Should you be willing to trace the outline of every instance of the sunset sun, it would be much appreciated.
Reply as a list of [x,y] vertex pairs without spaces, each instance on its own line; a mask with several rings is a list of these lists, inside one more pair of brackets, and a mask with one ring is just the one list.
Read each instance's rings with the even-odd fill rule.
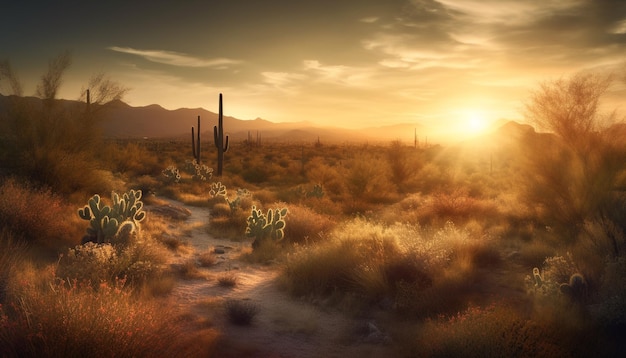
[[465,132],[470,135],[474,135],[479,134],[485,131],[488,127],[488,123],[485,115],[482,111],[474,110],[468,110],[461,113],[463,117],[462,119]]

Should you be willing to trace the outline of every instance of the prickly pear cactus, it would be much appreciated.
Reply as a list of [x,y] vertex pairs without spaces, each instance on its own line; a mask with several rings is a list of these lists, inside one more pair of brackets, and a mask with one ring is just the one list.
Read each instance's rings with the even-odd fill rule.
[[163,176],[164,176],[166,181],[170,183],[179,183],[181,178],[179,170],[174,166],[169,166],[164,170],[162,172]]
[[267,223],[267,217],[263,214],[261,210],[256,209],[256,206],[252,206],[251,211],[251,215],[247,219],[246,237],[255,238],[255,242],[262,239],[263,234],[263,230]]
[[78,214],[81,219],[90,221],[90,225],[87,229],[87,234],[82,243],[90,242],[101,243],[110,243],[116,235],[121,225],[128,221],[132,222],[136,228],[145,217],[145,213],[142,209],[144,204],[140,200],[142,195],[141,191],[130,190],[129,192],[124,194],[120,197],[117,193],[112,193],[112,206],[103,205],[100,196],[96,194],[88,201],[88,205],[78,210]]
[[100,196],[96,194],[88,201],[88,205],[77,211],[80,218],[90,221],[90,225],[87,229],[87,238],[82,241],[92,241],[98,243],[103,243],[115,235],[119,223],[117,220],[110,217],[111,211],[111,207],[107,206],[102,206],[102,202]]
[[541,288],[543,284],[543,278],[540,272],[539,268],[535,267],[534,269],[533,267],[533,278],[535,283],[535,287],[537,288]]
[[263,240],[270,239],[274,241],[281,241],[284,237],[284,233],[285,223],[284,218],[288,212],[287,208],[279,209],[269,209],[266,216],[253,205],[250,215],[247,220],[248,225],[246,229],[246,236],[250,237],[255,239],[252,245],[255,249],[260,245]]
[[142,221],[145,217],[145,212],[142,210],[143,204],[141,200],[142,194],[141,190],[136,191],[131,189],[129,192],[125,193],[120,197],[117,193],[112,193],[113,206],[111,210],[111,216],[117,219],[119,223],[129,220],[134,222],[136,224]]
[[215,182],[211,184],[211,188],[209,192],[209,195],[213,198],[220,196],[224,197],[227,195],[226,186],[221,183],[222,182]]

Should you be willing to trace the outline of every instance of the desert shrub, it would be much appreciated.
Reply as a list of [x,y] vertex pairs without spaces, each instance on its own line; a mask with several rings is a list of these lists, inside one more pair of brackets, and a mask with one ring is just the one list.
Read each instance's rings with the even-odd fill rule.
[[[626,148],[624,144],[624,133],[615,126],[623,121],[614,112],[604,113],[605,107],[602,101],[609,93],[615,77],[604,73],[580,72],[570,77],[542,83],[532,94],[526,105],[526,118],[539,129],[554,133],[550,142],[545,142],[541,145],[531,145],[525,153],[528,172],[524,200],[534,206],[540,205],[549,209],[542,212],[541,218],[558,232],[563,233],[562,240],[574,243],[584,229],[584,222],[599,217],[615,220],[611,213],[615,207],[624,207],[624,197],[615,195],[615,189],[622,185],[620,175],[625,168],[624,155]],[[606,225],[609,230],[606,234],[610,237],[614,229]],[[620,254],[612,249],[611,255],[616,256]]]
[[223,202],[221,203],[217,203],[212,206],[211,215],[211,217],[227,217],[232,213],[231,208],[227,203]]
[[277,201],[278,199],[277,195],[275,192],[271,191],[268,189],[259,189],[261,190],[256,190],[253,195],[254,199],[262,204],[267,205],[271,204]]
[[597,306],[595,315],[603,328],[608,332],[614,332],[614,334],[619,335],[617,332],[624,332],[626,329],[626,300],[623,298],[626,297],[626,258],[622,257],[608,261],[598,294],[599,305]]
[[408,148],[403,145],[399,140],[396,140],[391,143],[387,153],[387,162],[389,170],[389,177],[391,182],[395,184],[396,188],[402,192],[406,191],[406,184],[412,173],[412,169],[410,166],[408,158]]
[[462,223],[467,221],[472,218],[480,219],[484,221],[487,218],[492,218],[496,216],[497,212],[496,206],[492,203],[469,196],[466,190],[462,189],[458,189],[451,192],[444,191],[435,193],[426,204],[418,209],[418,214],[420,221],[424,223],[435,223],[449,221],[453,221],[457,223]]
[[263,183],[268,181],[268,180],[274,173],[270,171],[271,170],[262,164],[260,165],[251,165],[243,170],[240,175],[247,183],[258,184]]
[[225,304],[227,316],[230,322],[237,325],[250,325],[255,317],[259,312],[258,306],[253,303],[248,301],[234,300],[227,300]]
[[322,238],[334,228],[335,222],[328,216],[317,213],[306,207],[294,205],[288,205],[289,214],[285,219],[286,224],[285,229],[285,238],[292,243],[311,243],[317,241]]
[[165,263],[166,257],[162,247],[153,240],[149,239],[142,242],[124,246],[114,246],[110,244],[102,244],[88,243],[71,248],[60,257],[57,270],[58,278],[75,280],[82,282],[89,282],[94,285],[100,282],[113,282],[117,279],[123,278],[137,287],[149,280],[157,278],[163,273],[162,265]]
[[26,245],[14,237],[12,233],[5,228],[0,229],[0,306],[6,301],[10,288],[10,280],[20,268],[19,266],[26,254]]
[[210,267],[216,264],[217,263],[217,259],[215,253],[212,251],[205,251],[200,254],[198,258],[198,261],[201,267]]
[[241,259],[247,262],[267,265],[273,263],[282,261],[284,256],[289,253],[283,245],[272,240],[264,240],[255,248],[247,248],[241,252]]
[[421,329],[411,347],[409,355],[413,356],[436,357],[451,357],[455,356],[484,357],[567,356],[575,352],[569,344],[576,339],[558,335],[556,327],[543,326],[526,318],[514,309],[503,306],[497,306],[493,305],[485,308],[471,307],[456,315],[427,321]]
[[364,201],[368,203],[380,203],[389,202],[394,193],[385,177],[383,173],[386,167],[383,161],[372,156],[362,155],[349,162],[345,170],[345,185],[353,200],[360,201]]
[[106,150],[97,154],[102,156],[101,160],[111,171],[125,173],[131,177],[145,175],[151,175],[155,177],[162,172],[162,163],[159,157],[154,153],[150,151],[140,143],[131,142],[125,143],[107,143]]
[[186,260],[176,267],[176,271],[178,275],[184,279],[190,279],[188,280],[199,279],[206,279],[206,274],[199,269],[199,263],[193,258],[191,258]]
[[0,224],[5,228],[32,242],[44,243],[49,242],[77,242],[81,236],[78,231],[80,227],[74,217],[70,215],[74,210],[58,196],[53,194],[50,190],[36,188],[30,185],[18,183],[17,179],[9,179],[0,184]]
[[324,188],[327,195],[334,197],[342,196],[345,192],[344,181],[336,166],[332,166],[325,163],[322,158],[316,157],[307,164],[305,169],[307,177],[311,183],[318,183]]
[[537,267],[542,265],[546,258],[550,257],[555,256],[556,252],[554,246],[545,240],[539,237],[537,237],[529,241],[523,243],[520,249],[520,261],[528,267]]
[[220,274],[217,279],[218,285],[222,287],[226,287],[231,288],[237,285],[238,279],[237,275],[231,271],[227,271],[227,272]]
[[15,295],[20,299],[0,307],[0,345],[4,354],[8,356],[44,356],[53,357],[100,356],[104,357],[127,356],[145,357],[162,355],[193,354],[195,349],[185,337],[186,329],[176,316],[174,311],[160,302],[148,300],[139,301],[125,286],[123,280],[112,283],[103,282],[95,285],[80,284],[75,281],[56,280],[52,271],[48,271],[42,275],[36,272],[39,277],[23,281]]
[[93,106],[81,104],[67,104],[59,102],[56,98],[64,74],[71,62],[70,55],[66,52],[49,61],[48,71],[42,76],[36,92],[37,98],[23,97],[21,86],[6,60],[2,65],[5,77],[11,82],[15,96],[10,97],[0,119],[0,160],[3,166],[32,181],[52,188],[53,191],[67,195],[77,191],[99,192],[107,188],[107,183],[98,177],[96,170],[101,166],[97,159],[97,153],[102,143],[98,124],[99,119],[98,112],[108,103],[123,96],[126,89],[102,75],[93,76],[90,82],[95,102]]
[[387,227],[369,222],[359,218],[336,228],[327,239],[314,245],[301,248],[288,256],[282,278],[289,291],[298,296],[307,295],[326,295],[338,292],[346,294],[358,294],[366,301],[376,301],[388,296],[393,296],[398,285],[403,281],[421,286],[427,286],[430,280],[429,263],[435,264],[435,255],[430,262],[426,255],[435,254],[435,252],[415,242],[419,240],[416,229],[402,225]]

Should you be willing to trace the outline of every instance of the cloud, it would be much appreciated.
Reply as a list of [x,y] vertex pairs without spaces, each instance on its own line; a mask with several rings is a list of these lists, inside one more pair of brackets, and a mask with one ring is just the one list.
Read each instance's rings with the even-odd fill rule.
[[107,49],[117,52],[135,55],[142,57],[147,60],[152,62],[181,67],[208,67],[218,69],[225,69],[232,65],[241,63],[241,61],[224,58],[203,59],[191,56],[183,53],[161,50],[141,50],[128,47],[122,47],[112,46]]
[[374,23],[378,21],[379,19],[379,18],[375,16],[370,16],[372,17],[367,17],[360,19],[361,22],[368,23]]

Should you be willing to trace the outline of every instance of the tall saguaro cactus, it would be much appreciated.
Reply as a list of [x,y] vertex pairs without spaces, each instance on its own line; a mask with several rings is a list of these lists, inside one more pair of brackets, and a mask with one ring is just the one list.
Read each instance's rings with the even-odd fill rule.
[[227,135],[224,139],[223,128],[223,114],[222,99],[222,95],[220,92],[219,99],[219,107],[218,126],[214,126],[214,142],[218,152],[217,157],[218,164],[217,169],[217,176],[221,176],[223,167],[224,153],[228,150],[229,144],[229,139]]
[[200,116],[198,116],[197,129],[197,142],[195,139],[194,131],[194,127],[191,128],[192,144],[192,150],[193,156],[195,160],[198,165],[200,164],[200,151],[201,147],[200,142]]

